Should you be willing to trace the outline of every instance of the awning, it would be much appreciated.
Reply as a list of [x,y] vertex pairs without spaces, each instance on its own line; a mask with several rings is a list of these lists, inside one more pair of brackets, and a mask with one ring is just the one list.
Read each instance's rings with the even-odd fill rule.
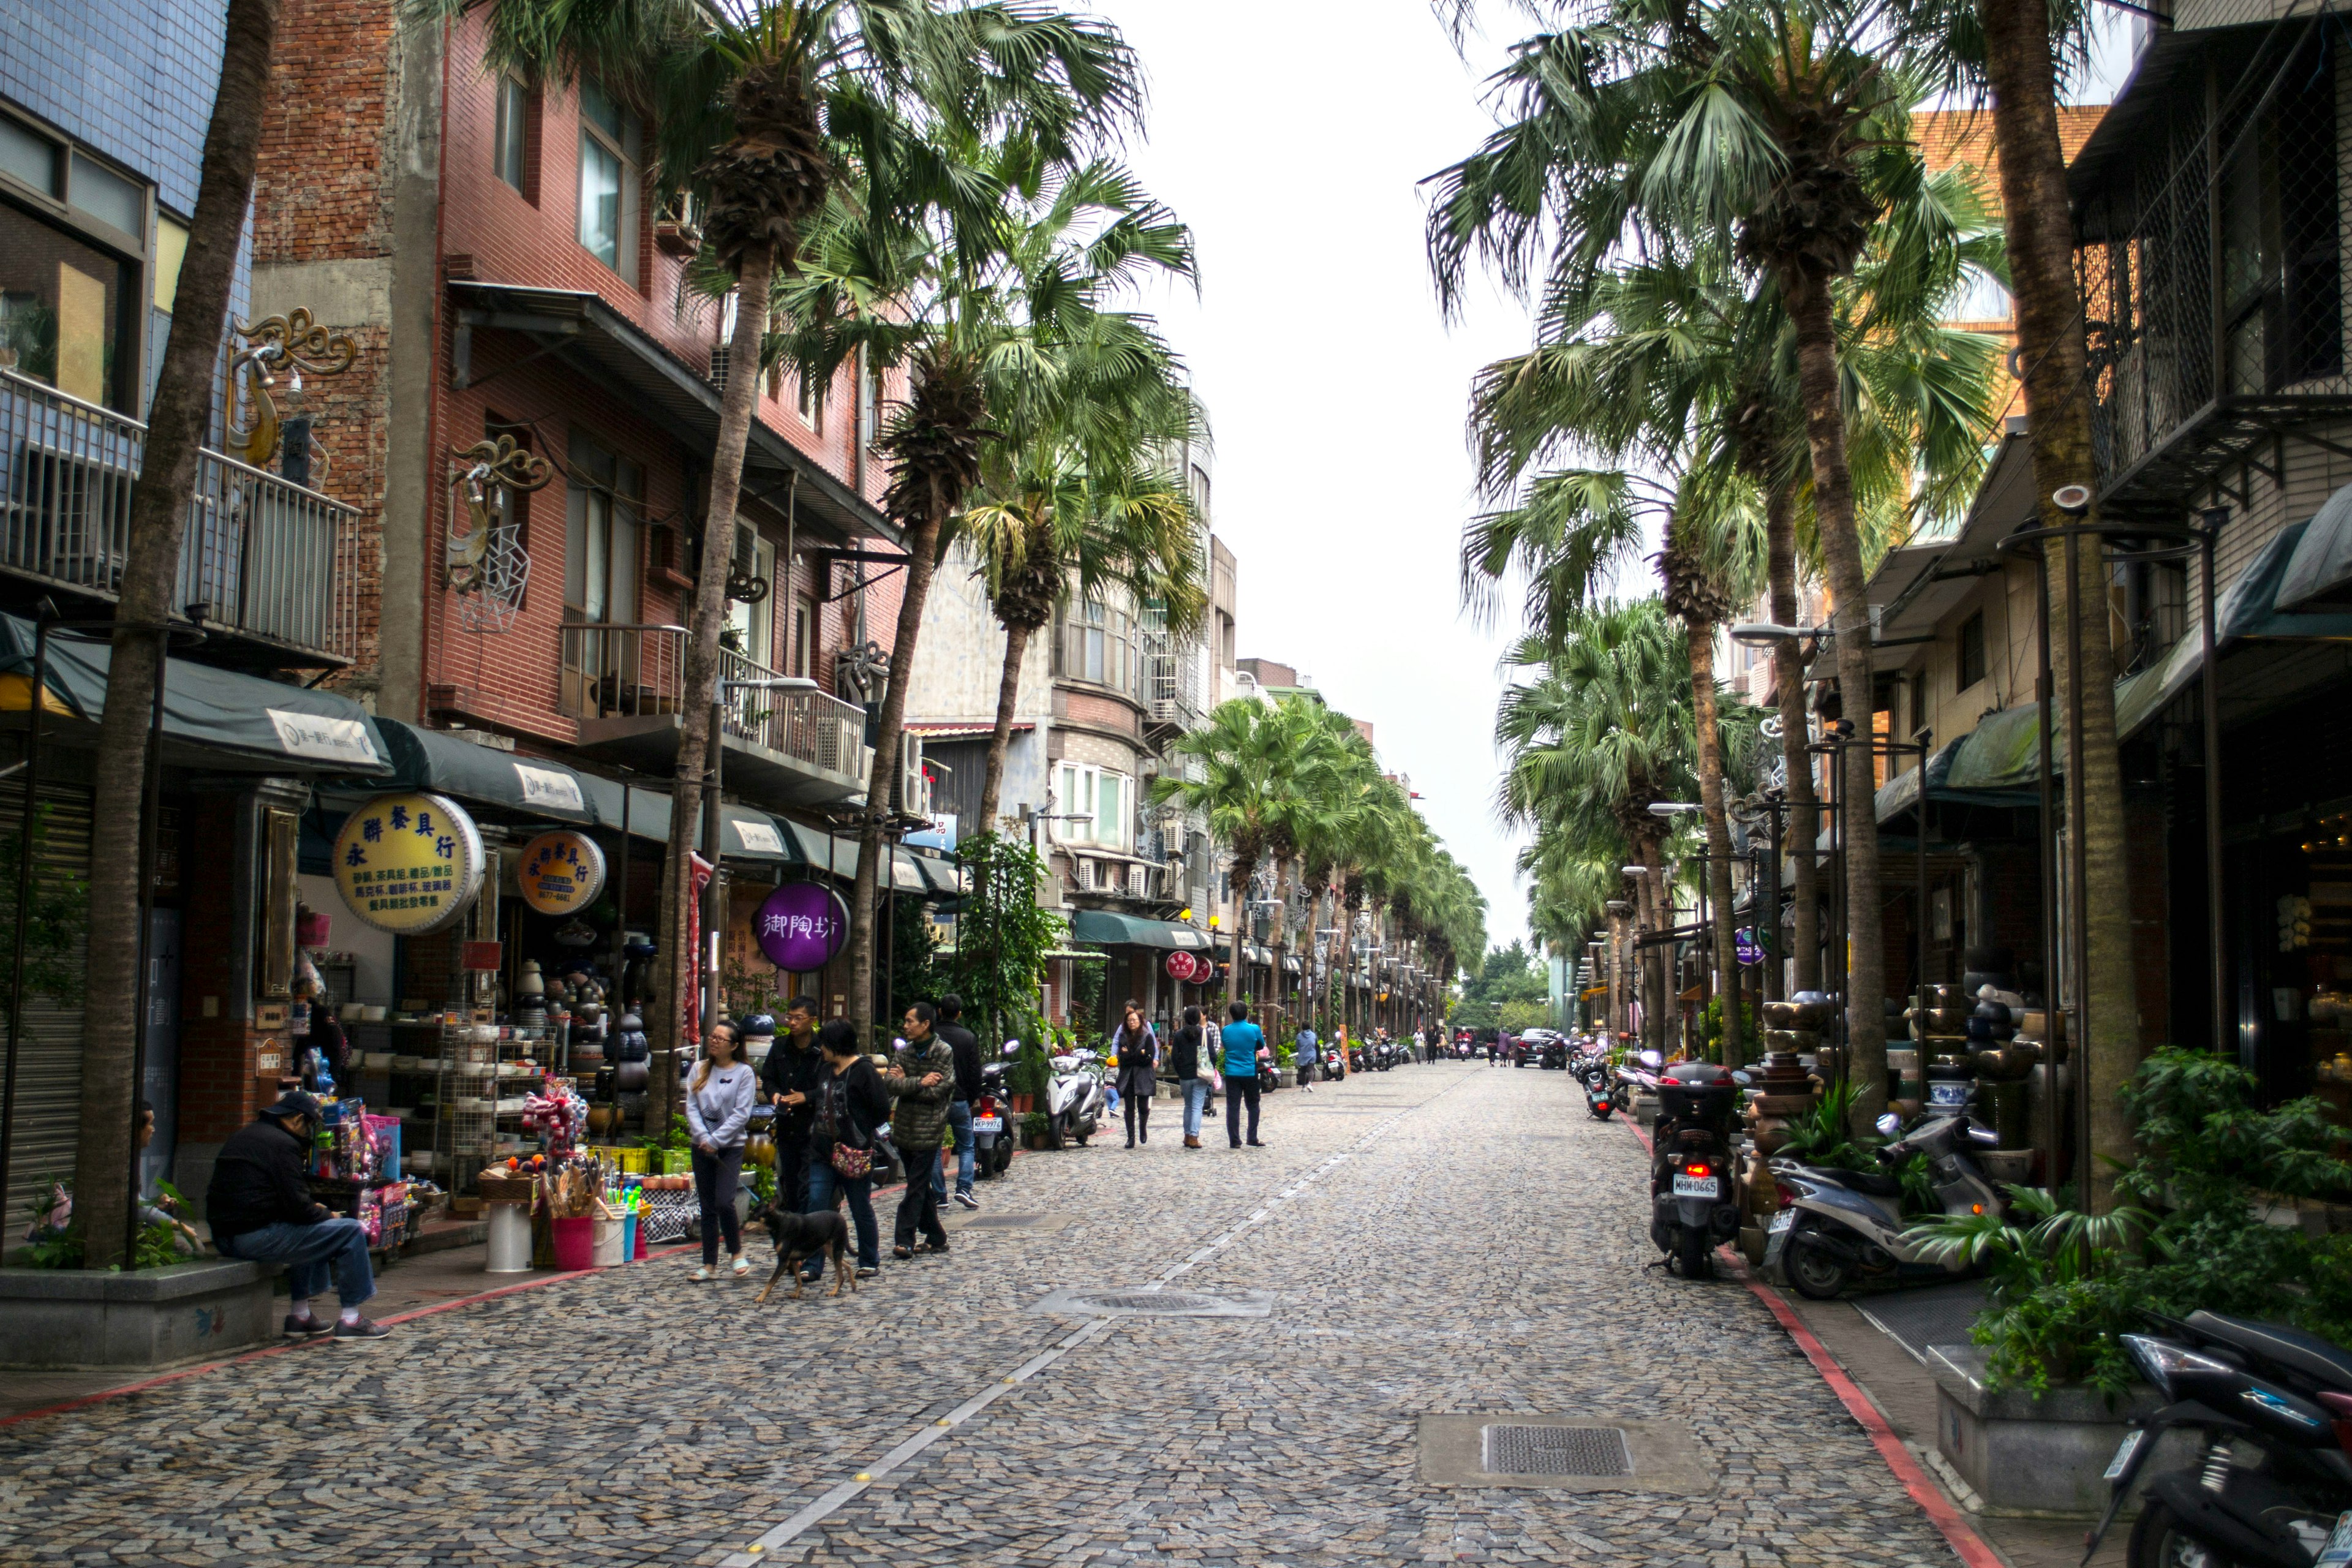
[[1254,965],[1262,966],[1271,966],[1273,963],[1273,953],[1267,947],[1255,943],[1247,943],[1246,948],[1247,962]]
[[1986,791],[2014,790],[2032,784],[2038,777],[2039,711],[2037,704],[2026,704],[2003,710],[1983,720],[1961,742],[1945,775],[1946,787],[1956,790]]
[[1900,668],[1910,661],[1915,643],[1934,634],[1936,626],[1975,592],[1978,579],[2000,568],[1999,543],[2034,508],[2030,443],[2022,419],[2010,419],[1967,513],[1957,530],[1929,538],[1916,538],[1888,552],[1874,571],[1866,587],[1874,616],[1874,640],[1892,643],[1874,662],[1879,668]]
[[1968,738],[1963,737],[1942,747],[1929,756],[1924,768],[1913,767],[1896,775],[1877,789],[1874,800],[1875,819],[1883,825],[1916,804],[1924,777],[1929,800],[1963,798],[1947,786],[1954,759]]
[[[166,661],[163,726],[167,763],[186,765],[380,778],[392,771],[385,742],[375,721],[358,703],[339,694],[289,685],[174,657]],[[46,682],[51,695],[93,728],[104,714],[110,666],[111,644],[53,631],[47,650]],[[0,667],[18,676],[5,706],[20,713],[29,708],[28,684],[37,637],[33,622],[0,615]],[[72,721],[45,720],[53,736]],[[45,702],[44,713],[55,714],[55,706]]]
[[1183,922],[1155,920],[1104,910],[1081,909],[1072,912],[1070,933],[1072,942],[1142,946],[1166,950],[1207,951],[1211,945],[1208,936],[1197,928]]
[[964,890],[962,868],[955,860],[942,857],[909,852],[908,856],[933,891],[951,895],[961,895]]
[[[466,803],[492,806],[558,821],[591,826],[599,820],[594,798],[580,773],[553,760],[517,755],[450,734],[389,719],[378,720],[393,763],[392,784],[444,794]],[[663,805],[663,831],[667,833],[667,797],[657,797]],[[641,806],[651,792],[641,792],[638,802]]]
[[[719,415],[719,389],[697,367],[684,363],[593,292],[541,289],[455,279],[446,284],[457,309],[454,382],[459,389],[525,356],[480,346],[473,338],[478,329],[513,332],[529,339],[541,353],[619,395],[630,410],[706,455],[715,447]],[[900,537],[877,509],[773,428],[754,420],[745,456],[744,492],[780,509],[789,492],[798,511],[814,516],[846,538],[873,537],[901,544]]]
[[[910,721],[902,726],[908,733],[919,735],[927,740],[950,741],[989,738],[993,736],[993,723],[976,723],[956,721]],[[1034,730],[1034,721],[1015,721],[1010,727],[1016,733]]]
[[1286,955],[1283,960],[1283,968],[1286,973],[1298,974],[1303,973],[1303,964],[1297,955]]

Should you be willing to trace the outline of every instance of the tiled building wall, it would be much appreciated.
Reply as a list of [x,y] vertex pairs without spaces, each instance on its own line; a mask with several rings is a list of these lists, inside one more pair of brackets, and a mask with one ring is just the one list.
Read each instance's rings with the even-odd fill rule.
[[194,208],[205,131],[216,89],[225,35],[224,7],[199,0],[0,0],[0,93],[64,132],[157,182],[161,205],[184,217]]

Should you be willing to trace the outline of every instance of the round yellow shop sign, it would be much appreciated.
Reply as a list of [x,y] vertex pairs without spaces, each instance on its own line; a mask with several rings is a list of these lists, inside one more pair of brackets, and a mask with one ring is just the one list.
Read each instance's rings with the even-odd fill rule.
[[607,867],[602,848],[586,834],[561,828],[539,835],[523,846],[517,871],[520,896],[528,906],[541,914],[557,916],[583,911],[604,889]]
[[437,794],[409,793],[377,795],[352,812],[337,838],[333,855],[335,881],[345,902],[361,920],[378,929],[403,935],[426,934],[445,929],[459,919],[478,893],[487,859],[477,825],[460,806]]

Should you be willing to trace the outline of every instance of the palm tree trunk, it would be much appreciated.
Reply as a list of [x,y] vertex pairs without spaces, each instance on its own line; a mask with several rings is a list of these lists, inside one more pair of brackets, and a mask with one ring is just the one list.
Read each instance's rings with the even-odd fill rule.
[[[2071,522],[2047,499],[2067,484],[2096,489],[2087,405],[2082,395],[2084,352],[2046,11],[2014,0],[1980,0],[2011,284],[2016,302],[2035,482],[2044,527]],[[2132,1126],[2115,1093],[2139,1065],[2122,789],[2115,729],[2113,653],[2098,536],[2081,537],[2074,582],[2068,583],[2058,542],[2053,541],[2050,588],[2056,711],[2079,710],[2082,725],[2081,778],[2087,963],[2088,1038],[2083,1042],[2092,1119],[2087,1208],[2100,1214],[2113,1207],[2115,1176],[2132,1153]],[[2071,646],[2079,639],[2082,668],[2072,668]]]
[[1865,583],[1847,460],[1830,295],[1826,284],[1783,286],[1792,321],[1813,477],[1817,522],[1832,598],[1842,716],[1854,725],[1851,743],[1842,748],[1848,953],[1846,1005],[1850,1077],[1855,1087],[1855,1125],[1867,1129],[1885,1110],[1888,1095],[1884,1005],[1885,983],[1880,914],[1880,855],[1874,808],[1872,656]]
[[[1794,902],[1793,951],[1795,991],[1819,991],[1821,984],[1819,864],[1812,854],[1820,830],[1801,657],[1795,642],[1784,641],[1774,644],[1775,680],[1781,725],[1788,831],[1784,842],[1792,852]],[[1775,486],[1767,500],[1768,565],[1771,616],[1778,626],[1794,626],[1800,615],[1795,563],[1795,494],[1788,486]],[[1778,910],[1772,911],[1774,965],[1779,963]],[[1777,973],[1771,978],[1777,991],[1781,980]]]
[[656,1048],[651,1066],[646,1132],[657,1137],[667,1131],[678,1098],[678,1053],[684,1047],[684,1021],[698,1005],[703,959],[688,940],[692,895],[691,859],[700,837],[703,786],[709,764],[712,706],[720,692],[720,633],[727,615],[726,579],[731,563],[744,456],[754,413],[774,262],[772,247],[747,248],[739,273],[737,313],[720,410],[691,616],[667,858],[661,888],[656,982]]
[[1722,1066],[1737,1068],[1746,1063],[1738,979],[1739,972],[1734,932],[1731,879],[1731,846],[1726,806],[1714,663],[1714,626],[1705,623],[1685,623],[1692,674],[1701,803],[1709,848],[1707,871],[1716,983],[1715,990],[1723,1008]]
[[1674,1034],[1673,1026],[1679,1005],[1675,984],[1675,943],[1666,934],[1673,925],[1674,903],[1666,879],[1662,839],[1651,835],[1643,840],[1639,858],[1648,869],[1643,880],[1649,901],[1648,924],[1660,939],[1653,942],[1650,952],[1651,1016],[1646,1022],[1644,1036],[1652,1047],[1670,1054]]
[[1229,1002],[1242,997],[1246,974],[1245,926],[1244,916],[1247,907],[1248,889],[1256,869],[1255,858],[1236,856],[1231,877],[1231,899],[1232,917],[1229,973],[1226,997]]
[[1018,700],[1022,665],[1034,628],[1026,624],[1006,624],[1007,640],[994,722],[986,757],[982,795],[977,819],[971,831],[988,833],[995,832],[1006,755]]
[[[185,521],[211,410],[214,378],[257,162],[260,125],[279,13],[278,0],[228,0],[221,75],[201,154],[200,185],[173,303],[173,310],[127,526],[127,548],[116,618],[123,626],[159,626],[172,615]],[[129,1207],[136,1047],[141,855],[118,839],[111,852],[92,855],[89,881],[84,1034],[74,1191],[87,1269],[104,1269],[121,1263]],[[129,825],[134,847],[142,818],[153,694],[163,651],[159,635],[117,630],[93,774],[92,819],[100,824]],[[23,828],[24,853],[30,854],[30,822]]]
[[871,1048],[874,1012],[875,931],[878,888],[890,841],[886,830],[892,816],[908,694],[929,588],[936,573],[939,541],[948,514],[963,498],[944,494],[935,482],[925,505],[906,533],[908,563],[868,785],[866,807],[861,818],[859,858],[853,892],[850,963],[851,1009],[863,1048]]

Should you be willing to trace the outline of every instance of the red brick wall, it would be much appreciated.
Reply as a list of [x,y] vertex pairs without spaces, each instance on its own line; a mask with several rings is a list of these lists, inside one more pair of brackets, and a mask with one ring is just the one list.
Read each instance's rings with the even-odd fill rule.
[[1126,701],[1073,688],[1064,688],[1066,699],[1065,716],[1074,722],[1093,724],[1131,734],[1139,734],[1139,719],[1136,709]]

